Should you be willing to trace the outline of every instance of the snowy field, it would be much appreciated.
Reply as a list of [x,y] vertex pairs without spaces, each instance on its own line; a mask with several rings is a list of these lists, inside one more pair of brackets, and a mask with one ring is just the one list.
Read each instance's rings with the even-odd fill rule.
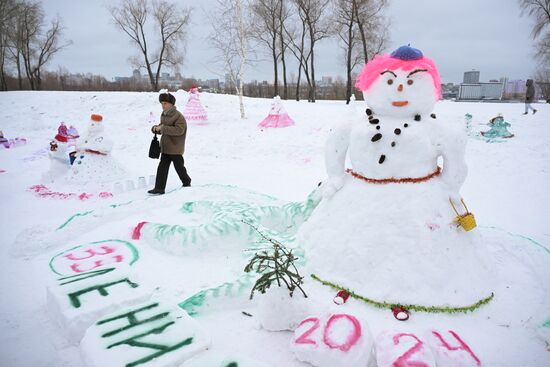
[[[150,128],[161,112],[157,93],[67,92],[8,92],[0,94],[0,128],[6,138],[26,138],[27,144],[9,149],[0,148],[1,245],[0,256],[0,366],[18,367],[35,366],[84,366],[83,359],[103,358],[100,351],[90,357],[93,346],[84,351],[64,333],[45,289],[59,278],[53,273],[51,259],[62,252],[82,244],[115,239],[129,242],[139,250],[138,275],[145,288],[150,287],[153,298],[175,306],[202,289],[232,281],[241,275],[245,262],[242,248],[220,240],[217,247],[210,247],[180,256],[149,245],[146,240],[132,240],[132,231],[141,221],[181,225],[179,209],[183,203],[202,200],[219,201],[246,200],[259,204],[301,202],[325,179],[324,144],[331,129],[346,121],[366,119],[361,101],[347,107],[342,101],[319,101],[315,104],[283,100],[283,105],[297,125],[288,128],[263,130],[257,127],[270,110],[271,100],[245,98],[246,119],[240,120],[237,96],[201,94],[201,102],[208,113],[209,123],[204,125],[188,123],[185,164],[192,179],[192,188],[181,188],[175,171],[171,168],[166,196],[148,197],[146,188],[127,189],[129,179],[137,186],[138,178],[155,174],[158,161],[146,157],[151,137]],[[445,315],[414,313],[406,324],[396,321],[389,311],[376,310],[365,304],[344,305],[355,309],[363,309],[374,336],[386,329],[409,328],[413,331],[435,328],[456,330],[486,366],[550,366],[550,360],[550,168],[550,104],[535,104],[538,114],[522,116],[524,104],[506,103],[461,103],[445,101],[437,103],[435,112],[440,123],[465,125],[463,116],[469,112],[473,117],[466,155],[469,172],[461,193],[477,221],[480,233],[502,239],[503,252],[498,253],[499,262],[510,265],[508,274],[522,276],[529,271],[528,283],[498,284],[500,288],[514,287],[514,296],[499,298],[498,291],[491,305],[469,314]],[[61,121],[74,126],[85,136],[91,113],[103,115],[105,129],[115,144],[113,156],[126,170],[121,192],[112,183],[99,189],[92,182],[77,187],[40,181],[49,166],[48,147]],[[222,304],[196,319],[212,339],[209,354],[261,361],[270,366],[308,366],[295,358],[289,348],[292,332],[269,332],[260,328],[254,316],[254,305],[237,306]],[[487,121],[501,112],[515,138],[490,143],[476,136],[476,132],[488,130]],[[40,197],[28,188],[44,183],[51,191],[92,195],[86,201],[72,195],[65,199]],[[188,93],[176,92],[177,108],[182,110]],[[200,213],[192,213],[183,225],[201,222]],[[114,193],[111,197],[98,197],[99,190]],[[240,366],[257,366],[261,364],[241,362]]]

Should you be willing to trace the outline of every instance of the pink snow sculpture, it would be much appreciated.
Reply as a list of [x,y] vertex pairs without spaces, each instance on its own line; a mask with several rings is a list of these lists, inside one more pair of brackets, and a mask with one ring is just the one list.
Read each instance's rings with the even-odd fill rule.
[[295,124],[295,123],[289,116],[282,106],[281,101],[279,96],[275,96],[272,103],[271,109],[268,115],[265,119],[260,122],[259,127],[268,128],[281,128],[291,126]]
[[187,121],[201,121],[206,122],[208,119],[207,114],[205,110],[201,104],[199,98],[199,92],[198,87],[194,86],[189,90],[189,97],[187,102],[182,112],[184,116]]
[[24,138],[20,138],[8,139],[3,136],[3,133],[0,129],[0,147],[7,149],[20,146],[26,144],[26,139]]

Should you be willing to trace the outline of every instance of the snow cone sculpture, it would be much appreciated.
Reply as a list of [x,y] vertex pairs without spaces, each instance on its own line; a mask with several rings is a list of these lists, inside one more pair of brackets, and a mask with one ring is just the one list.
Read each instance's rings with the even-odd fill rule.
[[[356,83],[363,93],[368,106],[364,120],[342,127],[328,139],[325,156],[328,180],[325,184],[324,198],[300,231],[299,236],[305,246],[309,270],[313,278],[336,289],[344,289],[380,305],[408,305],[410,309],[424,309],[455,311],[467,306],[471,311],[492,299],[492,290],[488,288],[488,267],[482,262],[489,257],[483,245],[470,230],[476,225],[471,213],[466,213],[459,192],[468,172],[464,159],[466,137],[462,127],[452,128],[448,122],[438,120],[432,111],[440,96],[440,77],[433,61],[423,56],[422,51],[403,45],[390,55],[378,56],[364,67]],[[348,153],[351,168],[344,167]],[[466,226],[458,226],[457,219]]]
[[182,112],[184,116],[187,121],[193,121],[206,122],[208,119],[207,114],[205,110],[201,104],[199,98],[199,91],[198,87],[194,86],[189,89],[189,97],[187,102]]
[[266,118],[260,122],[259,127],[268,128],[279,128],[291,126],[296,123],[290,118],[288,114],[283,107],[279,96],[275,96],[272,103],[270,112]]
[[103,116],[96,114],[92,114],[90,123],[87,134],[82,143],[78,147],[74,161],[67,179],[68,183],[81,184],[99,183],[100,184],[110,182],[120,178],[125,172],[115,161],[110,154],[114,144],[104,131],[104,127]]
[[490,123],[491,129],[485,132],[479,132],[482,136],[489,140],[503,138],[510,138],[515,136],[506,128],[511,127],[511,124],[505,121],[501,114],[491,119]]

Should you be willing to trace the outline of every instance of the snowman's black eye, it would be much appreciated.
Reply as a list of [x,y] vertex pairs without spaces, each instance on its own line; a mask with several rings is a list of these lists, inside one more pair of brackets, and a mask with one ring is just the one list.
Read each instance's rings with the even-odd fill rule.
[[407,82],[408,85],[412,85],[413,84],[413,80],[409,79]]
[[387,82],[388,85],[392,85],[393,84],[393,80],[391,79],[390,78]]

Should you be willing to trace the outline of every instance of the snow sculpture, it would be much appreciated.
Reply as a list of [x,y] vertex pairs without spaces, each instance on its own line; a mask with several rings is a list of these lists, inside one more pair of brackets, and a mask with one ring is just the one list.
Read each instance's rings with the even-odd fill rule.
[[[432,111],[440,96],[440,78],[435,64],[418,50],[408,46],[402,46],[390,55],[378,56],[364,67],[356,86],[362,90],[368,106],[365,120],[345,126],[334,132],[327,142],[325,157],[328,179],[322,200],[298,234],[304,244],[310,272],[326,285],[349,290],[380,307],[404,305],[413,309],[436,312],[472,310],[491,300],[493,295],[487,283],[478,279],[491,279],[483,259],[490,259],[483,245],[475,240],[476,235],[457,227],[451,202],[459,211],[462,206],[459,191],[467,175],[464,157],[466,139],[462,128],[454,128],[446,122],[437,120]],[[352,168],[344,169],[348,152]],[[443,169],[438,164],[438,159],[443,159]]]
[[449,330],[445,332],[435,330],[431,330],[425,337],[435,357],[436,366],[447,367],[463,366],[466,367],[477,367],[482,365],[481,361],[471,348],[456,332]]
[[151,366],[160,367],[177,366],[208,348],[211,343],[210,338],[194,319],[178,308],[153,301],[145,303],[126,309],[117,309],[114,313],[104,316],[92,325],[87,331],[80,345],[82,355],[86,366],[106,366],[106,360],[109,366]]
[[66,174],[70,167],[71,158],[69,154],[69,135],[68,130],[64,122],[60,122],[57,133],[54,138],[50,143],[48,154],[50,161],[50,168],[42,177],[43,181],[49,182],[53,182]]
[[58,278],[56,282],[51,284],[48,288],[48,309],[52,317],[66,334],[71,343],[79,343],[86,329],[90,326],[100,317],[115,310],[121,306],[126,306],[142,302],[150,297],[150,291],[139,285],[136,274],[131,274],[129,266],[123,263],[119,263],[112,267],[108,267]]
[[189,91],[189,95],[188,100],[182,112],[184,116],[187,121],[201,121],[206,122],[208,119],[207,114],[200,102],[199,95],[199,90],[197,86],[193,86]]
[[374,342],[367,323],[351,314],[330,314],[323,317],[312,316],[303,320],[296,329],[291,344],[291,349],[299,360],[320,367],[327,367],[338,366],[345,367],[368,366],[372,357]]
[[295,123],[289,116],[282,105],[281,101],[279,96],[275,96],[272,103],[270,111],[268,115],[265,119],[260,122],[259,127],[268,128],[279,128],[291,126],[295,124]]
[[511,127],[511,124],[505,121],[501,114],[491,119],[489,125],[491,126],[489,131],[484,132],[480,132],[481,135],[489,141],[492,139],[506,138],[510,138],[515,136],[510,132],[509,132],[507,128]]
[[436,365],[434,356],[431,350],[420,337],[413,333],[409,332],[383,331],[376,338],[375,345],[377,367],[410,366],[416,366],[435,367]]
[[19,138],[9,139],[5,138],[2,131],[0,129],[0,147],[7,149],[20,146],[26,144],[26,139],[24,138]]
[[96,183],[101,184],[114,181],[124,175],[124,171],[113,158],[111,153],[114,143],[105,132],[103,119],[102,115],[92,114],[90,123],[87,134],[83,142],[79,144],[73,164],[67,178],[68,183],[77,184],[83,184]]

